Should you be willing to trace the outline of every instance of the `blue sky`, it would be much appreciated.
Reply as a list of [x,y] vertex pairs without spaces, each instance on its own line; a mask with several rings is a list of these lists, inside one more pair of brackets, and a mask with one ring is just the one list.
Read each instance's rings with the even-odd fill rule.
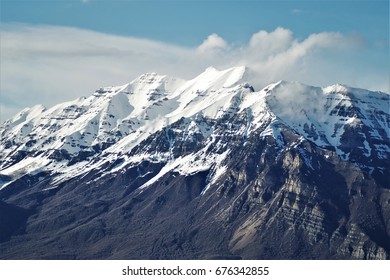
[[298,38],[303,38],[312,33],[327,31],[335,31],[345,33],[356,33],[371,41],[388,40],[389,28],[389,6],[388,1],[315,1],[283,1],[227,0],[196,1],[182,0],[137,1],[131,0],[45,0],[2,0],[1,22],[20,22],[36,24],[45,24],[78,27],[107,33],[147,38],[180,44],[189,46],[198,44],[211,33],[217,33],[228,41],[245,42],[255,32],[262,29],[271,31],[280,26],[291,29]]
[[101,85],[122,84],[130,81],[143,72],[157,72],[189,79],[210,65],[221,68],[245,64],[255,69],[260,77],[255,81],[257,88],[280,79],[295,80],[314,85],[322,86],[339,83],[389,92],[389,1],[236,1],[232,0],[196,1],[153,1],[53,0],[49,1],[35,0],[1,0],[1,23],[0,122],[4,120],[21,109],[39,103],[50,106],[56,103],[89,94]]

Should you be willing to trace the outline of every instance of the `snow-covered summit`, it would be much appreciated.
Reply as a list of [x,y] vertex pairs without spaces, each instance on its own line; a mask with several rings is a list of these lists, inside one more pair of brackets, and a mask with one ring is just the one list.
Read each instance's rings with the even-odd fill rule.
[[[10,176],[41,170],[58,170],[71,163],[76,169],[97,168],[90,161],[104,162],[105,158],[110,158],[132,152],[143,141],[179,122],[184,122],[183,139],[196,136],[214,141],[223,128],[231,130],[231,134],[242,135],[244,140],[251,134],[261,130],[261,137],[274,137],[282,148],[286,148],[283,139],[283,126],[290,128],[307,140],[322,148],[334,150],[343,160],[359,161],[361,157],[385,160],[390,158],[390,136],[389,95],[384,93],[352,88],[338,84],[324,88],[309,86],[296,82],[279,81],[257,91],[251,86],[249,71],[245,66],[220,70],[210,67],[193,79],[186,81],[181,79],[153,73],[145,74],[122,86],[102,87],[89,96],[60,104],[47,109],[40,105],[24,110],[14,117],[2,124],[0,128],[0,174]],[[222,161],[221,156],[210,156],[206,161],[213,162]],[[182,170],[187,163],[181,159],[175,168]],[[97,159],[94,155],[104,155],[103,159]],[[198,166],[192,157],[192,166]],[[174,145],[171,138],[168,145]],[[164,155],[159,159],[168,157]]]
[[[39,105],[25,110],[0,126],[0,251],[3,258],[13,258],[27,255],[39,258],[194,258],[239,258],[248,259],[285,257],[381,259],[389,259],[388,236],[389,216],[390,154],[390,128],[389,95],[336,84],[325,88],[309,86],[296,82],[280,81],[259,89],[253,88],[250,70],[243,66],[219,71],[212,67],[189,81],[154,73],[145,74],[122,86],[101,87],[89,95],[45,109]],[[287,249],[275,254],[282,247]]]
[[[287,125],[295,130],[306,138],[323,147],[330,146],[334,147],[339,154],[347,157],[350,153],[343,151],[346,147],[342,143],[345,139],[347,131],[364,126],[368,129],[368,134],[360,134],[363,140],[360,149],[365,150],[366,154],[370,154],[371,148],[365,138],[373,138],[379,140],[388,142],[390,138],[389,99],[389,95],[381,92],[373,92],[366,90],[347,87],[338,84],[323,88],[307,86],[296,82],[282,82],[273,88],[273,94],[266,98],[272,112],[276,115]],[[384,146],[377,145],[371,149],[381,150],[380,155],[384,157],[389,157],[387,148],[383,148]]]

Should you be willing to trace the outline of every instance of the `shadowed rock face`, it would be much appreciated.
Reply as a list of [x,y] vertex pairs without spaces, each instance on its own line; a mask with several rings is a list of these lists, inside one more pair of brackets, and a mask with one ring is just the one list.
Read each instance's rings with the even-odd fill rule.
[[[0,251],[0,259],[390,259],[390,142],[388,134],[390,115],[382,109],[389,103],[388,95],[343,87],[339,85],[324,89],[280,82],[257,92],[247,84],[227,83],[241,73],[243,69],[218,72],[214,69],[185,84],[176,92],[170,84],[178,82],[164,76],[146,75],[124,87],[106,88],[91,97],[45,111],[39,106],[4,124],[0,129]],[[217,83],[210,83],[210,72],[217,78]],[[293,91],[296,101],[290,98]]]
[[[384,259],[389,258],[389,241],[390,196],[388,187],[354,164],[340,159],[335,152],[317,147],[283,125],[279,126],[285,146],[280,147],[272,136],[260,137],[261,129],[244,139],[242,135],[234,134],[222,127],[217,140],[210,146],[209,139],[194,134],[195,141],[184,141],[180,128],[186,120],[182,120],[163,131],[158,132],[141,143],[132,154],[169,151],[169,139],[176,139],[172,159],[201,151],[207,146],[207,155],[228,153],[222,164],[226,170],[215,180],[213,167],[193,174],[182,174],[176,171],[168,171],[155,182],[140,190],[140,186],[158,174],[166,163],[146,161],[127,165],[118,172],[113,172],[99,178],[97,169],[69,180],[52,190],[40,191],[47,181],[35,179],[40,176],[50,179],[50,175],[39,174],[21,179],[2,192],[4,213],[13,213],[12,219],[2,217],[2,228],[7,228],[3,233],[0,244],[1,258],[46,259],[232,259]],[[120,163],[115,162],[103,168],[111,170]],[[224,123],[212,123],[215,131]],[[242,123],[246,122],[245,116],[237,116]]]

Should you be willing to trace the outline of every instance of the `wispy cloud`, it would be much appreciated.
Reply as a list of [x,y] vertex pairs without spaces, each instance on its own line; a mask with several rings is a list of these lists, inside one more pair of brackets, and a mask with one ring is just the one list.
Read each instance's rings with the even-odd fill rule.
[[245,45],[230,44],[217,34],[212,34],[197,46],[191,48],[178,46],[145,39],[117,36],[73,28],[46,26],[2,25],[0,57],[1,61],[0,89],[1,107],[1,122],[24,107],[40,103],[48,106],[77,97],[91,94],[95,89],[105,85],[118,85],[126,83],[146,72],[157,72],[187,79],[195,76],[211,65],[220,68],[242,65],[246,65],[254,70],[255,76],[251,81],[257,89],[280,79],[295,80],[315,85],[329,85],[337,82],[384,91],[388,85],[387,71],[381,72],[347,55],[353,50],[359,50],[361,42],[352,37],[337,33],[324,33],[313,34],[302,40],[295,39],[291,30],[278,28],[271,32],[261,31],[254,34]]

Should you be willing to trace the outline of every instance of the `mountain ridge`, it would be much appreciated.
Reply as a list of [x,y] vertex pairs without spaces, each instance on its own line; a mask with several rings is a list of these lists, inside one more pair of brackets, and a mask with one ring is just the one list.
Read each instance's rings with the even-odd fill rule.
[[[102,221],[112,233],[90,240],[79,237],[81,229],[67,229],[78,242],[85,242],[93,247],[82,252],[71,247],[75,258],[131,258],[211,258],[226,256],[248,258],[281,258],[284,253],[287,258],[389,258],[389,248],[387,241],[390,230],[388,205],[390,200],[389,187],[390,135],[389,94],[353,88],[337,84],[324,88],[309,86],[296,82],[280,81],[257,91],[247,81],[247,67],[235,67],[220,71],[210,68],[192,80],[186,81],[154,73],[145,74],[122,86],[98,88],[91,96],[60,104],[48,109],[38,105],[5,122],[0,128],[1,139],[0,144],[0,196],[7,210],[18,206],[14,212],[21,224],[6,223],[9,234],[0,238],[0,248],[5,250],[19,238],[37,235],[42,245],[49,241],[42,229],[49,228],[61,239],[60,232],[79,223],[81,228],[94,223],[89,230],[101,232],[99,225]],[[159,216],[165,217],[157,232],[168,234],[176,220],[180,221],[177,232],[183,238],[181,242],[190,248],[188,253],[177,247],[179,237],[170,242],[154,236],[143,251],[134,241],[123,241],[133,254],[107,249],[93,250],[94,241],[110,247],[129,223],[140,230],[131,234],[135,240],[147,230],[136,223],[143,221],[157,225]],[[87,209],[92,215],[84,226],[84,214],[76,213],[63,201],[64,197],[77,205],[78,210]],[[287,248],[277,250],[278,245],[270,240],[271,235],[286,243]],[[212,240],[223,245],[201,254]],[[51,226],[42,218],[63,220],[62,224]],[[217,225],[225,225],[219,237],[213,233]],[[114,217],[125,223],[116,227],[109,220]],[[152,242],[166,244],[152,250]],[[70,213],[73,221],[64,220],[64,213]],[[262,246],[264,242],[271,242],[271,251]],[[361,216],[362,209],[366,209],[370,219]],[[39,258],[45,256],[44,251],[33,255]],[[295,239],[302,247],[288,243]],[[87,192],[86,197],[79,197],[78,192]],[[182,216],[178,210],[179,204],[183,210]],[[12,259],[13,253],[3,255]],[[260,234],[259,228],[269,235]],[[54,209],[62,210],[54,214]]]

